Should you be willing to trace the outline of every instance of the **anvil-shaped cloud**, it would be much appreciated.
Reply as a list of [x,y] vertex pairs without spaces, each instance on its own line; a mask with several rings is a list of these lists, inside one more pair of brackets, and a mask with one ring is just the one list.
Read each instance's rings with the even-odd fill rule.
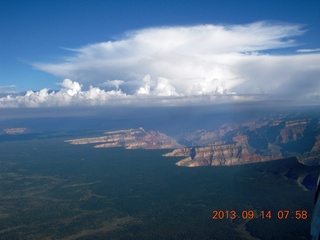
[[[117,40],[88,45],[80,48],[71,50],[73,54],[59,63],[34,63],[36,68],[62,78],[68,78],[78,81],[74,82],[67,80],[63,81],[61,91],[49,94],[47,90],[43,90],[46,94],[61,95],[55,102],[49,96],[41,105],[69,105],[73,103],[84,104],[106,104],[114,99],[123,103],[132,103],[132,102],[173,104],[186,103],[191,99],[217,101],[237,101],[245,99],[255,100],[259,96],[264,98],[273,97],[292,99],[305,99],[311,96],[318,96],[320,92],[320,53],[295,52],[284,55],[266,53],[270,50],[293,47],[299,45],[293,38],[305,33],[303,26],[295,24],[257,22],[252,24],[242,25],[209,25],[183,26],[149,28],[126,33],[123,38]],[[73,87],[66,88],[65,84],[78,84],[80,88],[76,92]],[[80,84],[89,90],[82,92]],[[45,93],[40,93],[35,93],[39,99]],[[5,105],[3,99],[0,104]]]

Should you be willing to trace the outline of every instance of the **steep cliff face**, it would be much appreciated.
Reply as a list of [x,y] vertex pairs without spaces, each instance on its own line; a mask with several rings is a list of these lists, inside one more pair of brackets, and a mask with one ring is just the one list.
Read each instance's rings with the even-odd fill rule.
[[127,149],[169,149],[183,147],[176,140],[164,134],[157,131],[146,131],[142,128],[137,129],[133,129],[105,132],[105,136],[100,137],[86,138],[67,140],[65,141],[74,144],[98,144],[94,146],[97,148],[124,147]]
[[[206,147],[199,147],[176,149],[171,152],[163,155],[169,157],[187,157],[176,163],[176,165],[181,166],[193,167],[202,166],[223,166],[238,165],[243,164],[260,162],[273,160],[282,158],[282,154],[265,156],[259,154],[255,154],[253,149],[249,146],[247,141],[247,137],[242,135],[238,135],[233,138],[237,142],[234,144],[230,144],[214,145]],[[193,153],[193,156],[190,155]]]
[[316,120],[308,119],[287,119],[287,115],[273,116],[269,118],[256,119],[239,125],[224,126],[219,129],[212,131],[197,131],[193,138],[191,133],[187,135],[187,139],[192,147],[177,149],[164,155],[170,157],[186,157],[175,164],[179,166],[195,167],[198,166],[227,166],[267,161],[280,159],[288,157],[298,157],[300,162],[307,164],[320,164],[320,124]]
[[238,124],[228,124],[230,125],[225,125],[221,127],[218,129],[211,131],[203,130],[199,130],[194,133],[191,133],[184,136],[183,140],[191,145],[195,146],[199,146],[218,145],[225,144],[227,139],[226,140],[226,135],[231,132],[234,131],[240,127]]
[[319,119],[303,118],[298,118],[290,117],[282,114],[278,115],[266,116],[246,122],[242,124],[226,124],[212,131],[204,130],[199,130],[193,133],[186,134],[182,140],[184,143],[188,143],[187,147],[182,146],[176,140],[157,131],[145,131],[143,128],[104,132],[104,136],[89,138],[84,138],[68,140],[66,142],[73,144],[95,144],[95,148],[124,147],[128,149],[174,149],[173,151],[163,155],[169,157],[183,157],[183,159],[176,163],[179,166],[193,167],[202,166],[227,166],[261,162],[275,160],[290,157],[297,157],[301,163],[308,164],[320,164],[320,123]]
[[310,119],[306,119],[302,120],[294,120],[285,122],[285,127],[280,131],[281,141],[283,143],[287,143],[291,141],[295,141],[303,137],[307,126],[310,122]]
[[299,156],[299,161],[302,163],[309,165],[320,165],[320,135],[319,135],[315,137],[316,141],[310,152],[308,152],[304,153],[300,158]]
[[316,141],[312,149],[313,152],[320,151],[320,135],[319,135],[317,136],[316,137]]

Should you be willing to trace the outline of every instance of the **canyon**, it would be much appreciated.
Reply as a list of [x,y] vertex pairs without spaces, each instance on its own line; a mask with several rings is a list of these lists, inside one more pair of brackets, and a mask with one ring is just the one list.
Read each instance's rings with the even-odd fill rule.
[[170,152],[163,155],[166,157],[176,157],[183,158],[176,163],[177,166],[188,167],[213,166],[228,166],[262,162],[293,157],[297,158],[299,162],[308,165],[320,165],[320,123],[319,118],[305,118],[294,116],[280,115],[265,116],[241,123],[237,123],[225,124],[213,130],[206,130],[204,129],[189,133],[183,133],[178,137],[174,138],[158,131],[147,131],[143,128],[112,131],[105,132],[104,136],[66,140],[66,142],[73,144],[94,144],[95,148],[123,147],[127,149],[170,149]]

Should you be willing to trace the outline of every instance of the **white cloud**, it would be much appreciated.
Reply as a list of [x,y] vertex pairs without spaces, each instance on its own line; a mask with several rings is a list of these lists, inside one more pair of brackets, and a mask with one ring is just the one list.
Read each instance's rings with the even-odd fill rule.
[[[269,55],[265,51],[281,48],[287,48],[298,45],[293,38],[305,33],[301,25],[260,22],[244,25],[206,25],[148,28],[127,33],[123,39],[88,45],[72,51],[73,55],[58,63],[38,63],[33,65],[41,70],[63,78],[70,78],[77,81],[65,80],[61,83],[61,90],[55,93],[50,92],[45,89],[38,92],[33,92],[26,96],[19,96],[15,101],[24,106],[83,104],[87,105],[120,104],[181,104],[205,101],[214,102],[237,101],[252,101],[270,96],[291,99],[300,99],[320,93],[320,55],[313,50],[303,49],[298,50],[299,54],[284,55]],[[4,105],[15,102],[11,96],[11,100],[0,99],[0,105]]]
[[119,90],[121,84],[125,83],[124,82],[123,80],[107,80],[106,82],[99,84],[99,86],[107,87],[116,88],[114,89]]
[[232,89],[239,94],[272,94],[294,99],[298,99],[305,96],[305,95],[320,91],[320,54],[307,54],[303,55],[271,56],[269,55],[240,57],[232,66],[234,73],[238,76],[241,83]]
[[5,86],[0,86],[0,90],[5,89],[9,89],[7,88],[11,89],[9,88],[15,88],[18,86],[14,85],[7,85]]
[[316,52],[320,52],[320,48],[315,48],[317,49],[301,49],[297,50],[297,52],[302,53],[309,53]]
[[169,80],[165,78],[161,77],[159,77],[156,81],[152,80],[150,75],[146,75],[143,79],[143,86],[142,86],[137,90],[136,94],[139,95],[148,95],[165,97],[172,96],[179,96],[174,87],[171,85]]
[[0,97],[7,96],[9,94],[16,94],[16,91],[12,90],[13,89],[18,87],[15,85],[6,85],[4,86],[0,86]]
[[151,77],[150,75],[146,75],[143,79],[143,84],[144,82],[143,86],[140,87],[137,92],[138,95],[149,95],[150,93],[151,85],[150,87],[151,81]]
[[56,92],[49,92],[49,89],[46,88],[36,92],[32,91],[27,91],[25,95],[13,97],[9,95],[6,97],[0,98],[0,107],[44,107],[59,106],[82,105],[86,106],[95,105],[101,105],[114,104],[114,102],[124,102],[127,98],[126,94],[120,90],[116,90],[106,91],[102,89],[95,87],[90,86],[87,91],[83,91],[81,85],[77,82],[72,81],[69,79],[65,79],[62,83],[58,84],[62,88]]
[[253,24],[228,26],[218,25],[202,25],[182,27],[165,27],[144,29],[127,33],[124,39],[89,45],[74,50],[74,56],[66,58],[64,62],[54,64],[46,63],[35,63],[36,68],[60,77],[75,79],[86,86],[100,84],[106,80],[111,81],[115,79],[124,80],[123,87],[127,87],[134,92],[144,86],[143,77],[149,74],[154,78],[163,77],[170,80],[170,84],[174,87],[179,94],[206,94],[215,92],[217,88],[221,87],[221,82],[224,82],[224,87],[229,89],[235,86],[239,82],[231,80],[237,77],[232,70],[233,60],[243,53],[259,51],[293,46],[295,43],[292,37],[305,33],[299,25],[285,24],[272,25],[265,22],[258,22]]

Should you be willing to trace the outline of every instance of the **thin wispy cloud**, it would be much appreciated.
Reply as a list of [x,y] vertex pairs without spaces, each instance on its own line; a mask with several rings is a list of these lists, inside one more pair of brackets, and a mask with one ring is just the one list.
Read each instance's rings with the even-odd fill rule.
[[297,52],[302,53],[307,53],[320,52],[320,48],[317,48],[313,49],[301,49],[297,50]]
[[6,85],[4,86],[0,86],[0,90],[5,89],[10,89],[18,87],[15,85]]
[[3,85],[5,86],[0,86],[0,100],[1,98],[1,97],[6,96],[10,94],[11,94],[11,95],[16,93],[16,91],[14,89],[18,87],[15,85]]
[[295,37],[306,33],[302,26],[295,24],[257,22],[252,24],[240,25],[203,25],[149,28],[126,33],[123,38],[117,40],[87,45],[77,49],[72,50],[72,55],[57,63],[34,63],[35,68],[65,79],[69,78],[73,80],[65,80],[60,84],[61,90],[57,92],[50,92],[47,88],[37,92],[30,92],[14,100],[0,100],[1,106],[12,105],[17,101],[21,105],[29,106],[87,104],[85,105],[124,104],[140,103],[145,104],[187,104],[191,101],[204,101],[215,102],[255,100],[270,96],[289,99],[304,99],[319,94],[320,90],[320,54],[302,49],[298,53],[284,56],[267,54],[268,50],[293,47],[299,44],[295,41]]

